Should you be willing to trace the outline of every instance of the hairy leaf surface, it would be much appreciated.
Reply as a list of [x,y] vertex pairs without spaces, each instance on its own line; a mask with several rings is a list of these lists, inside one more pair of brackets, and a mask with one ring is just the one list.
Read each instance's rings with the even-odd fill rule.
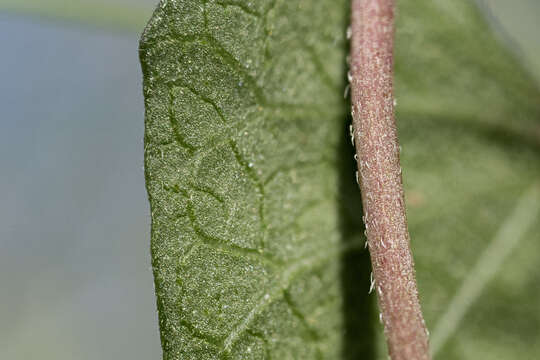
[[[340,174],[337,168],[344,136],[346,106],[342,94],[344,88],[346,1],[273,1],[162,1],[145,31],[141,45],[147,111],[145,144],[147,181],[152,213],[152,250],[165,358],[338,358],[342,352],[343,332],[347,322],[342,313],[344,305],[341,282],[341,256],[362,247],[360,212],[356,214],[356,234],[343,235]],[[358,203],[359,193],[351,192]],[[352,182],[352,166],[347,181]]]
[[[346,135],[348,104],[342,99],[346,76],[346,30],[349,2],[340,0],[206,0],[161,1],[143,35],[141,45],[146,111],[145,170],[152,215],[152,254],[164,359],[339,359],[386,359],[383,339],[369,290],[369,262],[363,247],[360,199],[354,180],[352,148]],[[396,81],[397,113],[410,229],[422,303],[438,359],[529,358],[538,353],[540,278],[535,268],[540,252],[538,216],[540,162],[539,89],[507,51],[498,43],[473,4],[467,1],[398,1],[398,26],[396,36]]]

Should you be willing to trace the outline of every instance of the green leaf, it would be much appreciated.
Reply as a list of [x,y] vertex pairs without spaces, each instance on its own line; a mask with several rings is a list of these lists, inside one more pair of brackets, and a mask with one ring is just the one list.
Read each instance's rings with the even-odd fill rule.
[[[141,51],[146,109],[145,169],[152,216],[152,253],[164,359],[232,359],[387,358],[373,295],[369,295],[369,256],[363,248],[360,196],[355,183],[351,146],[345,130],[350,122],[348,105],[343,99],[347,55],[345,34],[349,2],[344,0],[278,0],[260,1],[226,0],[161,1],[142,36]],[[438,351],[435,359],[536,358],[540,351],[537,341],[540,313],[535,309],[540,299],[540,279],[535,267],[540,253],[538,212],[540,168],[540,94],[535,83],[506,50],[499,45],[476,8],[467,1],[399,1],[395,59],[397,111],[410,230],[422,303]]]
[[17,14],[28,14],[47,18],[57,20],[57,19],[76,23],[122,30],[135,31],[139,32],[144,26],[146,20],[151,12],[148,8],[140,5],[130,6],[111,0],[77,0],[73,1],[59,0],[0,0],[0,12],[5,12]]
[[396,45],[396,60],[397,116],[402,147],[402,164],[410,230],[420,292],[425,318],[431,332],[431,343],[437,359],[531,359],[540,357],[540,345],[537,340],[540,323],[540,278],[536,265],[540,259],[540,217],[538,213],[540,202],[540,94],[537,85],[516,60],[499,44],[473,4],[467,1],[401,1],[400,5]]
[[[185,358],[335,358],[340,356],[344,344],[343,329],[351,322],[343,315],[342,257],[352,258],[350,266],[361,266],[366,270],[363,279],[349,279],[362,284],[355,311],[366,313],[368,277],[367,254],[358,255],[363,246],[361,239],[360,198],[353,185],[352,150],[349,144],[347,158],[341,158],[347,108],[343,99],[345,60],[346,1],[307,1],[161,1],[142,38],[141,53],[145,79],[146,114],[146,174],[152,214],[152,248],[163,348],[166,359]],[[343,216],[345,208],[341,203],[343,180],[336,165],[343,162],[350,168],[346,180],[356,218],[351,232]],[[359,353],[370,353],[371,342],[356,348]],[[361,333],[370,331],[367,321]]]

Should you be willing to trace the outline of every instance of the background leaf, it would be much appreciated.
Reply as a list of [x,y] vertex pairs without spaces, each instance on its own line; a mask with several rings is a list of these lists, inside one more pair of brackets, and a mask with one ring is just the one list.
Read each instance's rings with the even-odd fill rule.
[[[538,261],[540,231],[538,212],[540,200],[538,196],[540,128],[540,95],[537,86],[514,58],[498,44],[473,4],[467,1],[409,2],[401,1],[399,11],[396,57],[397,117],[403,151],[402,159],[409,223],[420,291],[425,317],[432,334],[432,343],[437,351],[436,359],[484,359],[535,358],[540,354],[538,339],[540,327],[540,313],[537,308],[540,298],[540,278],[534,266]],[[499,245],[501,237],[513,246],[507,248]],[[455,321],[456,327],[448,326]]]
[[[143,1],[147,3],[151,0],[131,0],[130,7],[125,3],[120,3],[121,0],[110,1],[102,0],[75,0],[71,1],[59,0],[0,0],[0,11],[16,14],[29,14],[51,19],[61,19],[74,23],[127,31],[140,31],[141,28],[148,16],[148,7],[141,5]],[[133,4],[134,1],[138,3]]]
[[[145,155],[147,184],[152,210],[152,252],[164,358],[386,358],[380,330],[372,298],[367,296],[369,269],[367,254],[362,249],[360,199],[354,183],[352,151],[345,134],[348,106],[341,98],[344,84],[348,6],[347,1],[161,1],[140,42],[145,81],[146,115]],[[413,249],[422,303],[438,359],[533,358],[538,357],[540,278],[535,270],[539,252],[538,195],[540,127],[539,89],[517,61],[496,41],[474,5],[467,1],[403,1],[399,1],[396,41],[396,97],[404,179]]]

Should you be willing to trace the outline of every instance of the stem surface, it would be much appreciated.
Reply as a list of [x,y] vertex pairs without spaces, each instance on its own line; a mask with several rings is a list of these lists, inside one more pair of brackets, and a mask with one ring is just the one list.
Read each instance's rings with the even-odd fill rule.
[[350,75],[353,123],[353,129],[359,173],[358,180],[362,195],[366,232],[373,270],[374,282],[379,304],[390,356],[392,360],[419,360],[430,359],[428,344],[428,333],[422,316],[415,277],[405,210],[397,133],[394,115],[393,76],[394,0],[352,0],[351,70]]

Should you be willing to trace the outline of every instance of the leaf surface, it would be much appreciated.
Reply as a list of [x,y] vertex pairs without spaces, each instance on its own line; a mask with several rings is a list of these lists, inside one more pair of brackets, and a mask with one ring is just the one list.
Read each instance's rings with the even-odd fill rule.
[[402,164],[409,223],[420,294],[426,321],[431,332],[431,344],[437,359],[520,359],[537,358],[540,354],[540,314],[537,309],[540,298],[540,278],[534,266],[540,259],[539,185],[540,180],[540,92],[532,77],[524,71],[520,63],[498,42],[473,3],[466,1],[400,1],[396,40],[396,71],[397,115],[402,152]]
[[[146,116],[146,174],[152,214],[152,249],[163,347],[165,358],[337,358],[342,351],[343,331],[346,321],[342,315],[341,257],[362,247],[360,213],[356,214],[356,233],[343,235],[340,202],[340,175],[337,168],[343,143],[346,106],[342,94],[344,86],[346,2],[326,1],[161,1],[143,36],[141,54],[145,78]],[[359,193],[351,192],[359,204]],[[350,167],[353,156],[346,159]]]
[[[369,284],[369,258],[363,247],[360,200],[354,179],[352,148],[346,135],[348,104],[342,99],[346,76],[346,28],[349,2],[340,0],[190,1],[161,1],[142,37],[141,48],[146,108],[145,169],[152,216],[152,254],[164,359],[262,359],[341,358],[362,359],[387,358]],[[395,64],[397,112],[409,223],[421,297],[427,322],[437,346],[436,359],[529,358],[540,352],[536,339],[540,325],[540,313],[534,308],[540,299],[540,279],[535,267],[540,253],[538,211],[540,107],[538,87],[497,41],[473,4],[467,1],[403,1],[399,1]]]

